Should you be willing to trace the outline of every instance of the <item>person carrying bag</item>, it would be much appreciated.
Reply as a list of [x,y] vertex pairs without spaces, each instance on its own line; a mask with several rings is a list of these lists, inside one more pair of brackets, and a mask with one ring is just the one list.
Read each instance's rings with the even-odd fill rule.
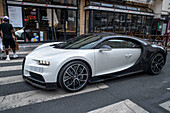
[[[8,16],[6,16],[3,18],[3,22],[4,23],[0,24],[0,32],[1,30],[3,35],[1,35],[2,37],[1,38],[3,39],[3,43],[5,47],[6,56],[6,60],[10,60],[9,53],[9,49],[8,51],[9,47],[9,45],[11,49],[12,47],[13,53],[14,53],[13,58],[17,58],[18,56],[16,53],[15,46],[16,48],[15,43],[16,39],[17,41],[17,37],[16,37],[14,32],[13,27],[10,23],[9,25],[9,20]],[[12,36],[12,33],[13,34],[15,38],[15,42]]]

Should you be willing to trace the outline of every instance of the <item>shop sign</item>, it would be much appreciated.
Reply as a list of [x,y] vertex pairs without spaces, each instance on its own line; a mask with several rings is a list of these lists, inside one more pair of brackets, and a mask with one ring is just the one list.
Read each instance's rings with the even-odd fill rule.
[[42,16],[42,20],[47,20],[48,22],[49,18],[46,16]]
[[68,17],[68,21],[70,21],[74,22],[74,17]]
[[22,7],[10,6],[8,6],[9,20],[9,21],[13,26],[14,27],[21,27],[19,28],[23,27],[23,21],[22,16],[23,18],[22,13]]

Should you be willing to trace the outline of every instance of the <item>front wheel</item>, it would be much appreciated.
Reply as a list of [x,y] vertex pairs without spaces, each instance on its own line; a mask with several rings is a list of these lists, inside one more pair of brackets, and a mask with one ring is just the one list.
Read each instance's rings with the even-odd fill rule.
[[154,55],[151,60],[149,69],[149,73],[153,75],[156,75],[160,73],[165,63],[165,61],[164,56],[160,53],[158,53]]
[[90,73],[89,70],[88,66],[83,62],[81,61],[73,61],[69,63],[64,66],[61,70],[59,74],[58,81],[60,86],[64,89],[68,91],[69,91],[73,92],[78,91],[85,87],[85,86],[87,83],[89,76]]

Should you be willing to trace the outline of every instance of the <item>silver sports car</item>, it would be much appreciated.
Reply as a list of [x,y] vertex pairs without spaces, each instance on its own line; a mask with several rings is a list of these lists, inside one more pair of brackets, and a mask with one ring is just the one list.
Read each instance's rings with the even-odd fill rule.
[[166,60],[167,50],[163,47],[156,45],[154,45],[142,39],[134,37],[116,34],[110,33],[92,33],[90,34],[85,34],[80,36],[76,38],[71,39],[65,42],[58,42],[48,43],[40,46],[33,51],[25,57],[23,64],[23,76],[26,81],[35,86],[42,88],[48,89],[52,89],[57,88],[58,85],[68,91],[76,91],[80,90],[86,86],[87,82],[97,82],[117,77],[123,76],[140,72],[147,72],[151,74],[156,75],[160,73],[164,65]]

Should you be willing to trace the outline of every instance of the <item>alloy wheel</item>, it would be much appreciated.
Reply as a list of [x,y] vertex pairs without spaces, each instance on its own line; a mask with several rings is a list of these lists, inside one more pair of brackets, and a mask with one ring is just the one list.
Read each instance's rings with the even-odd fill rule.
[[66,88],[70,91],[76,91],[81,89],[86,85],[88,78],[89,74],[88,70],[86,66],[80,63],[76,64],[73,64],[68,67],[65,71],[63,77],[63,83]]
[[153,58],[151,64],[151,70],[153,74],[159,74],[160,73],[163,66],[164,66],[164,61],[165,63],[164,58],[162,54],[156,54]]

